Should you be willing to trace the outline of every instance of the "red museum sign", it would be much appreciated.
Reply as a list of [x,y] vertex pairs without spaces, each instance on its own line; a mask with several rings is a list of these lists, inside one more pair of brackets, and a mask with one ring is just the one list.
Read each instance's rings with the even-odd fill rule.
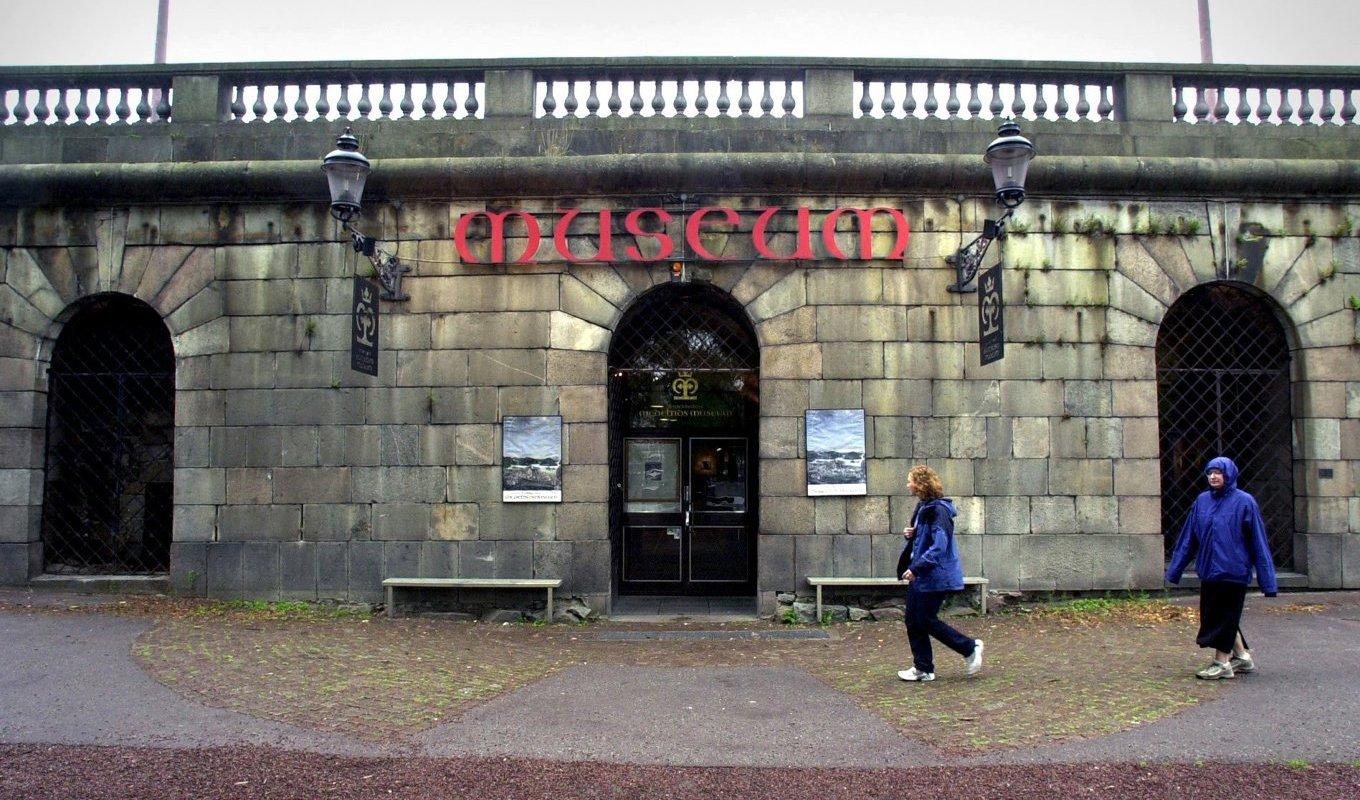
[[[895,260],[903,259],[910,236],[909,224],[901,210],[889,207],[859,208],[837,208],[827,212],[817,227],[813,224],[811,208],[796,208],[795,246],[791,252],[774,252],[768,229],[774,217],[787,209],[775,206],[744,214],[730,207],[708,206],[691,211],[683,221],[684,240],[688,253],[701,260],[717,262],[735,260],[710,253],[703,241],[704,229],[725,226],[729,234],[749,236],[759,259],[777,262],[800,260],[868,260],[873,258],[872,221],[877,214],[889,217],[895,237],[892,249],[884,258]],[[634,243],[617,249],[614,240],[614,211],[603,209],[591,212],[570,209],[559,212],[550,232],[555,255],[570,263],[660,262],[674,257],[677,243],[666,227],[676,218],[662,207],[645,207],[628,210],[623,216],[622,229],[628,236],[656,239],[657,252],[645,255]],[[466,263],[519,264],[533,263],[539,255],[545,231],[538,218],[531,212],[514,209],[499,211],[474,211],[461,214],[452,236],[460,258]],[[574,222],[584,213],[598,217],[599,237],[594,257],[581,257],[573,253],[567,242]],[[512,261],[506,252],[506,228],[511,219],[521,222],[525,229],[523,250]],[[859,245],[846,254],[837,238],[837,227],[844,216],[852,222]],[[474,255],[469,243],[489,239],[489,261]],[[813,227],[820,234],[821,252],[813,252]]]

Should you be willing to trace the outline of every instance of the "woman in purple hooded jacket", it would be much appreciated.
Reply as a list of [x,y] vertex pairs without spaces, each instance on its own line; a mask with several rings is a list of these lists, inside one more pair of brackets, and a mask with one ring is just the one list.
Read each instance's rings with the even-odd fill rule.
[[1228,679],[1254,671],[1255,665],[1240,627],[1245,596],[1254,568],[1259,586],[1268,598],[1277,594],[1276,575],[1266,538],[1264,523],[1257,502],[1252,495],[1236,487],[1238,468],[1230,458],[1220,456],[1211,460],[1205,469],[1210,489],[1200,494],[1192,505],[1172,554],[1166,573],[1167,583],[1178,584],[1185,568],[1193,556],[1200,583],[1200,627],[1196,642],[1199,646],[1214,649],[1214,660],[1195,675],[1203,679]]

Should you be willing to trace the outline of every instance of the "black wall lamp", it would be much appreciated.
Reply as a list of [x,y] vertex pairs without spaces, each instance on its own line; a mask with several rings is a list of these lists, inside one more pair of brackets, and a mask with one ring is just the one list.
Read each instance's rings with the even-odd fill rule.
[[956,269],[956,282],[947,287],[949,291],[958,293],[975,292],[976,286],[969,286],[976,276],[991,242],[1004,236],[1006,223],[1026,198],[1025,183],[1029,163],[1035,156],[1035,146],[1020,133],[1020,128],[1014,120],[1006,120],[999,125],[997,138],[987,147],[983,160],[991,166],[996,190],[996,202],[1006,210],[998,220],[986,219],[982,234],[945,260]]
[[350,236],[354,250],[370,259],[382,288],[382,300],[406,300],[410,297],[403,293],[401,288],[402,276],[411,270],[394,255],[378,248],[379,240],[361,233],[350,223],[361,214],[361,203],[367,177],[371,170],[370,161],[358,150],[358,141],[349,127],[336,140],[336,149],[325,156],[321,166],[327,177],[331,199],[331,215],[343,225],[344,229]]

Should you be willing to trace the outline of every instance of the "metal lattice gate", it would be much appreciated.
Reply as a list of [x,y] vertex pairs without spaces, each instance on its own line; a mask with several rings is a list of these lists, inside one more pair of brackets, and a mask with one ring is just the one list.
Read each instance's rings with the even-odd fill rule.
[[1157,360],[1162,492],[1162,529],[1169,554],[1194,499],[1207,488],[1202,469],[1213,456],[1226,455],[1240,467],[1239,486],[1256,497],[1264,517],[1274,563],[1281,569],[1293,568],[1294,506],[1289,350],[1284,330],[1264,300],[1232,284],[1216,283],[1190,289],[1168,312],[1158,333]]
[[42,529],[45,571],[51,573],[158,573],[168,569],[173,513],[174,360],[169,333],[154,309],[129,298],[108,295],[91,301],[64,328],[55,345],[49,376],[47,443]]

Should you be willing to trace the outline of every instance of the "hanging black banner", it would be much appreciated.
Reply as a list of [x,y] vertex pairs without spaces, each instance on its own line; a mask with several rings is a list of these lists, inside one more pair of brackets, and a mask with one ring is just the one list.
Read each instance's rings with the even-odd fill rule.
[[1005,336],[1004,331],[1004,312],[1002,282],[1002,266],[998,265],[980,275],[978,279],[979,327],[980,361],[983,366],[1002,359],[1004,355]]
[[357,276],[354,281],[354,294],[351,333],[351,369],[372,376],[378,375],[379,341],[379,287],[375,281]]

